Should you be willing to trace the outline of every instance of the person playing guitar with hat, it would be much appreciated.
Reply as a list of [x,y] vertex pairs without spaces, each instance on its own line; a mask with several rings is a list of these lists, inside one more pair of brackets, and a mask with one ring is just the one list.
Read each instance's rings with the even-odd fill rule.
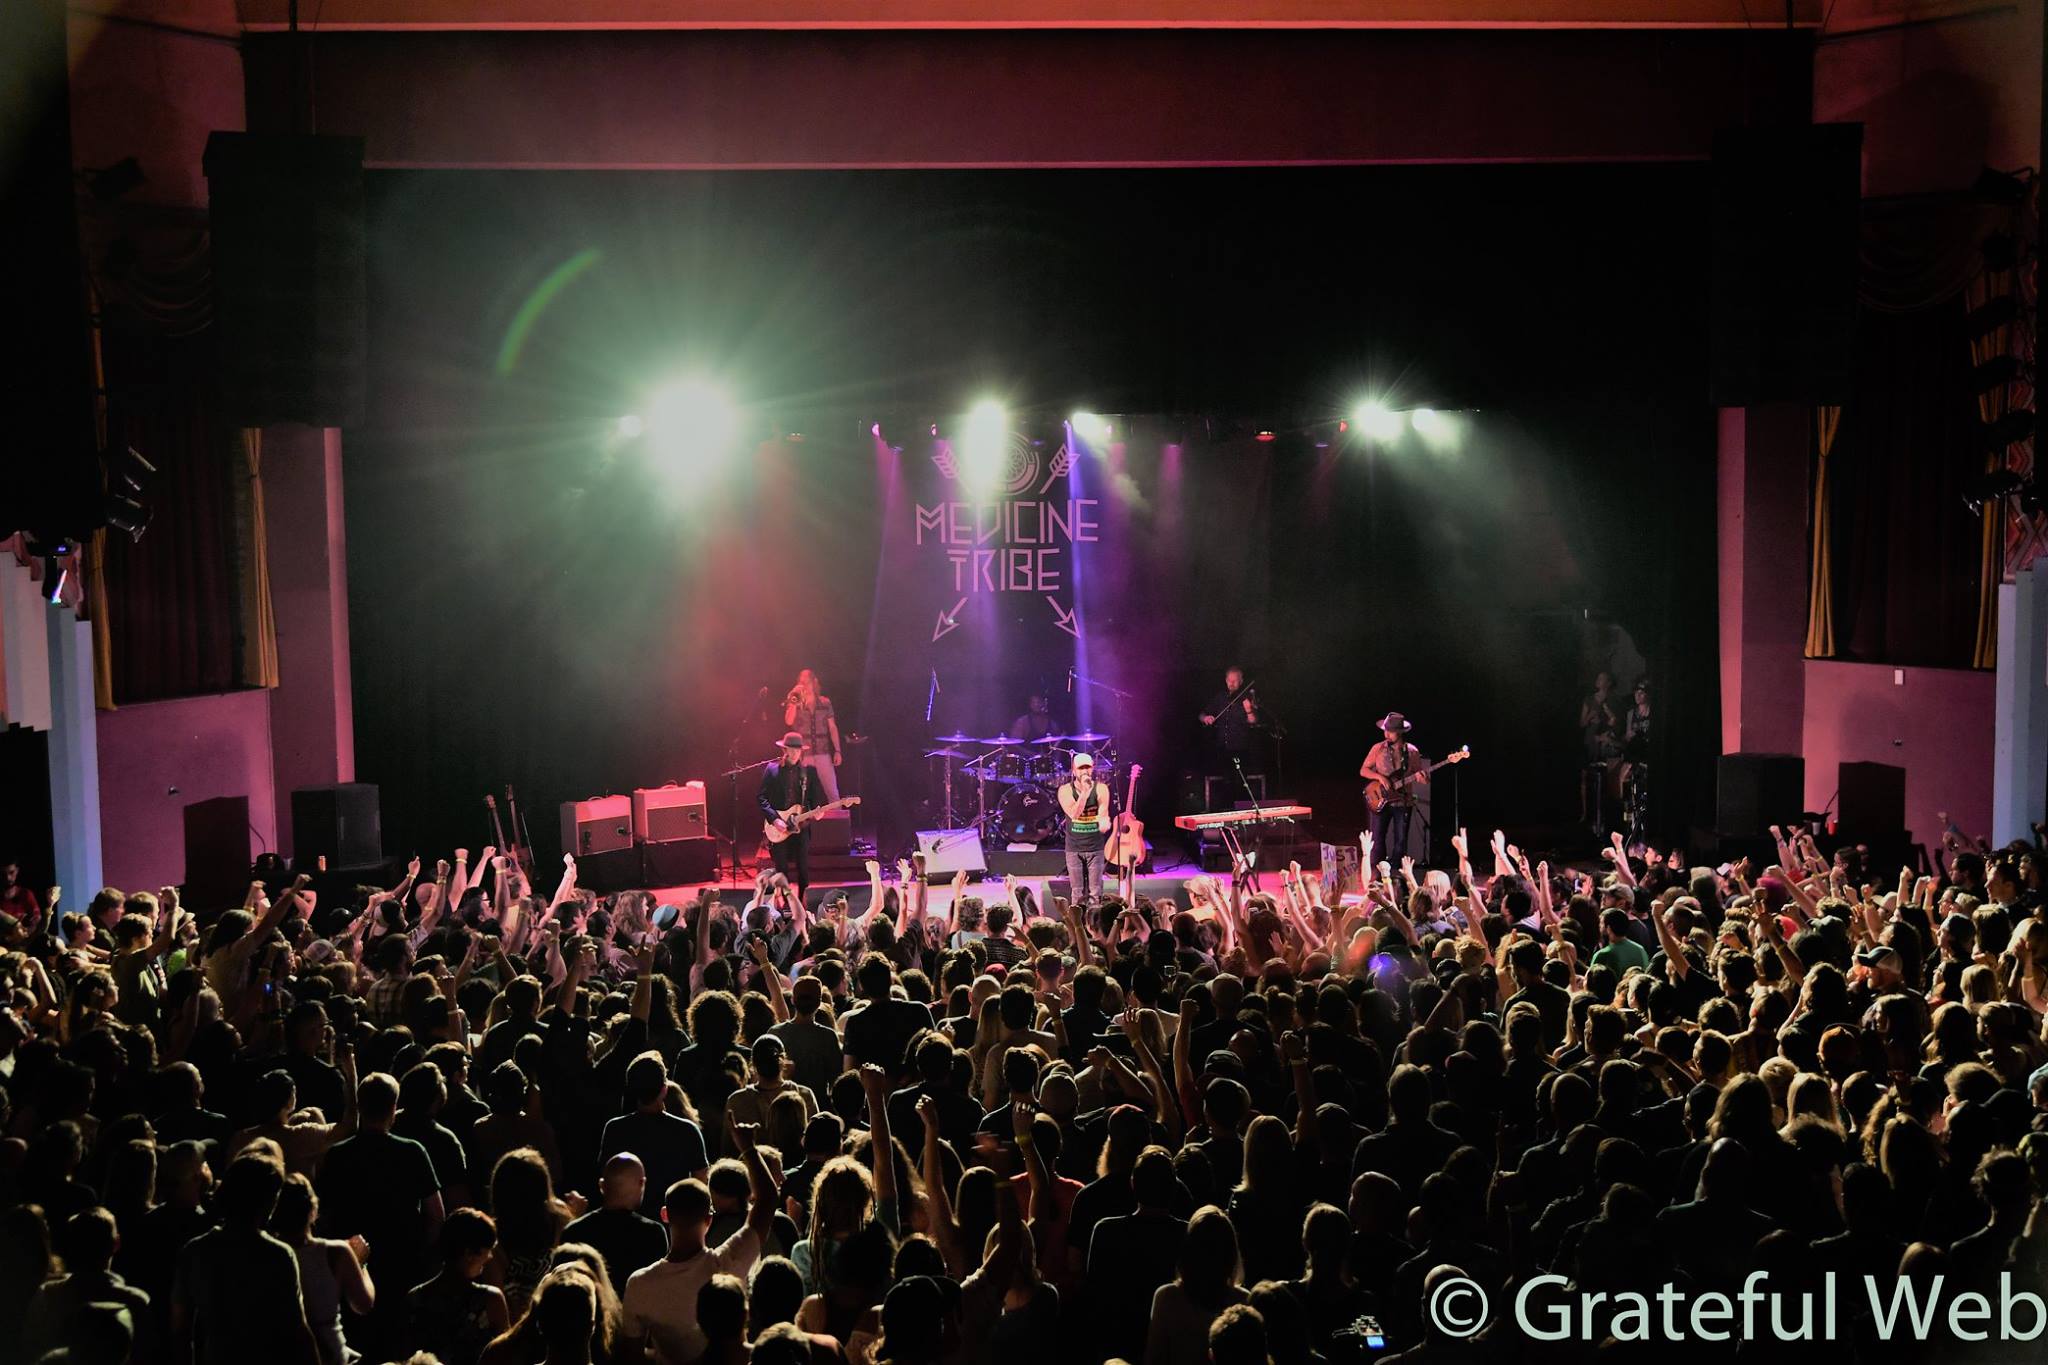
[[1397,859],[1408,852],[1409,827],[1418,789],[1428,786],[1428,765],[1420,750],[1405,738],[1412,726],[1401,713],[1389,712],[1377,725],[1383,737],[1367,754],[1360,768],[1360,777],[1365,779],[1370,828],[1375,848],[1384,850],[1387,857]]
[[768,763],[764,768],[757,801],[768,825],[787,834],[785,838],[770,841],[769,846],[774,865],[795,887],[801,902],[809,885],[809,849],[810,831],[808,823],[791,817],[791,811],[807,811],[824,804],[823,786],[816,770],[804,761],[805,736],[793,729],[782,737],[779,760]]

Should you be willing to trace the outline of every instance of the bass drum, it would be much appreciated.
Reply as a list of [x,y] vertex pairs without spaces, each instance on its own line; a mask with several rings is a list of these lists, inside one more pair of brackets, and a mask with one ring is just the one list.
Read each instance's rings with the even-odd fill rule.
[[1019,785],[1005,794],[995,813],[995,834],[1002,844],[1039,844],[1056,836],[1062,828],[1062,813],[1055,795],[1047,786]]

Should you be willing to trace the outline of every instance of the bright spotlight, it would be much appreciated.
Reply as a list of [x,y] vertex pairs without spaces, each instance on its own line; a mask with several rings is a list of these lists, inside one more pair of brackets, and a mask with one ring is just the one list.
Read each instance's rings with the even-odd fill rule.
[[1402,416],[1377,400],[1366,400],[1357,406],[1353,419],[1360,430],[1367,438],[1376,442],[1387,443],[1397,439],[1403,428]]
[[690,378],[663,387],[653,396],[642,424],[658,457],[678,476],[693,476],[731,453],[739,432],[740,415],[728,392],[707,379]]
[[1074,413],[1069,420],[1069,425],[1074,432],[1088,446],[1098,449],[1107,444],[1112,433],[1110,423],[1099,414],[1084,411]]
[[1460,433],[1458,424],[1453,417],[1437,410],[1428,408],[1419,408],[1410,413],[1410,421],[1416,433],[1430,449],[1441,451],[1450,449],[1458,443]]
[[636,414],[627,414],[617,418],[616,431],[620,438],[630,440],[638,437],[644,432],[644,423],[641,417]]
[[1003,406],[991,398],[975,403],[967,415],[958,452],[961,483],[970,494],[984,498],[998,491],[1006,472],[1009,419]]

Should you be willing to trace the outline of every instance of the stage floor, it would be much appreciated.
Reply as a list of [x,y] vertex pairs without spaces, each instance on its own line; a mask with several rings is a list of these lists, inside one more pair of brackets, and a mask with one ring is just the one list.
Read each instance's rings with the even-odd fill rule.
[[[1140,893],[1156,898],[1165,894],[1183,902],[1182,883],[1203,873],[1200,867],[1179,854],[1162,859],[1155,857],[1154,863],[1138,877]],[[676,886],[647,888],[660,903],[685,903],[707,888],[715,889],[726,902],[742,904],[752,899],[753,873],[742,863],[739,881],[694,882]],[[868,883],[865,877],[854,879],[819,878],[811,883],[808,900],[814,906],[827,896],[845,889],[855,910],[863,909],[868,901]],[[1002,895],[1002,880],[996,875],[970,873],[968,893],[985,899]],[[953,898],[950,880],[935,882],[928,891],[928,910],[944,913]],[[1048,883],[1056,883],[1063,894],[1068,879],[1062,874],[1054,877],[1032,876],[1020,878],[1043,903]],[[1277,869],[1264,872],[1263,880],[1268,890],[1279,890]],[[1232,882],[1228,873],[1210,873],[1227,892]],[[1304,863],[1304,871],[1317,870]]]

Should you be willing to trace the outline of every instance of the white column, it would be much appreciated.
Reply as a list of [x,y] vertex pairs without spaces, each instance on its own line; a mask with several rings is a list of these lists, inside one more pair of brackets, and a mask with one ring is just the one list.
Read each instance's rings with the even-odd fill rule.
[[65,889],[62,909],[83,909],[103,884],[97,736],[91,627],[67,607],[46,607],[45,611],[51,715],[48,762],[57,883]]
[[2048,817],[2048,695],[2048,566],[2040,561],[1999,589],[1998,652],[1996,675],[1996,726],[1993,771],[1993,843],[2032,838],[2032,823]]

